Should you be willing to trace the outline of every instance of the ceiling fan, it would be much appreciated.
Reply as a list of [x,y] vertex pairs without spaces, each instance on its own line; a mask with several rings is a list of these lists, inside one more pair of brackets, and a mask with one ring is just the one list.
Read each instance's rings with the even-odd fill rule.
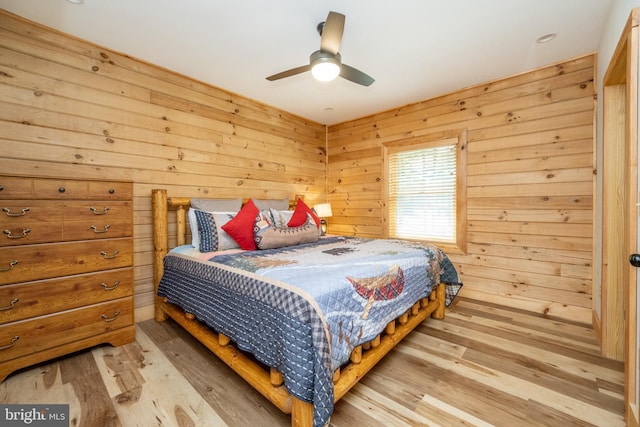
[[265,78],[270,81],[273,81],[292,76],[308,71],[311,71],[314,77],[319,80],[326,81],[332,80],[339,76],[355,83],[365,86],[371,85],[375,80],[371,77],[363,72],[348,65],[342,63],[340,53],[338,52],[341,42],[343,34],[345,19],[345,15],[331,11],[328,15],[326,21],[318,24],[317,29],[321,37],[320,49],[311,54],[309,64],[275,74]]

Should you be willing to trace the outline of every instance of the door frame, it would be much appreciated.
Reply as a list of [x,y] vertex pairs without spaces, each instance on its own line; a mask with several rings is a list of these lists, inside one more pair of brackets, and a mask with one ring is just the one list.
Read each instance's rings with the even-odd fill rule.
[[628,426],[638,426],[640,399],[638,395],[638,348],[637,331],[638,319],[637,270],[628,263],[629,255],[638,251],[638,147],[638,25],[640,8],[635,8],[631,13],[606,71],[603,82],[603,258],[601,324],[601,342],[603,354],[615,358],[622,358],[625,362],[625,417]]

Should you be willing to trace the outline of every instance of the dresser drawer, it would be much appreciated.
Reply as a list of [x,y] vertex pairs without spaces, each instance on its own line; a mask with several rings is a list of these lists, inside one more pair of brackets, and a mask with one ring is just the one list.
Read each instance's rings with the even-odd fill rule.
[[45,179],[34,179],[34,198],[43,199],[65,199],[69,200],[76,199],[101,200],[129,200],[133,197],[130,183],[122,182],[98,181],[83,181],[67,180]]
[[44,200],[30,200],[22,199],[10,200],[0,199],[0,228],[19,224],[23,221],[53,222],[68,221],[75,221],[84,219],[115,218],[132,220],[132,204],[128,201],[66,201]]
[[26,320],[0,325],[0,363],[19,357],[66,344],[89,337],[128,326],[133,325],[133,296],[116,300]]
[[63,236],[67,241],[74,240],[83,240],[100,239],[120,237],[128,237],[132,235],[132,225],[130,220],[99,220],[89,222],[85,220],[81,222],[65,222],[63,225]]
[[8,200],[0,202],[0,246],[5,246],[91,239],[99,239],[132,236],[133,226],[131,202],[123,201],[102,201],[98,203],[90,201],[52,201]]
[[37,280],[131,266],[133,261],[133,249],[132,238],[122,238],[87,241],[69,242],[6,247],[0,248],[0,285]]
[[88,181],[67,179],[45,178],[13,177],[0,176],[0,199],[62,199],[71,200],[75,199],[86,200],[132,200],[132,186],[129,182],[106,181]]
[[133,188],[131,184],[127,182],[89,181],[88,184],[88,199],[95,200],[131,200],[133,197]]
[[130,201],[111,201],[101,200],[99,201],[65,201],[63,204],[63,217],[65,221],[89,220],[108,219],[106,220],[117,219],[126,219],[132,223],[133,217],[132,205]]
[[16,321],[102,302],[129,296],[133,296],[133,268],[125,268],[101,272],[9,285],[0,286],[0,324]]
[[10,246],[31,244],[38,243],[59,242],[64,240],[64,230],[62,222],[55,222],[37,221],[23,219],[19,221],[13,221],[15,224],[0,224],[0,247],[5,246]]
[[61,241],[63,240],[63,201],[11,200],[0,200],[0,246],[4,246]]
[[0,176],[0,199],[29,199],[33,198],[33,178]]
[[0,227],[5,228],[14,226],[26,222],[46,222],[50,223],[61,222],[63,219],[64,205],[64,201],[14,199],[0,199]]
[[76,240],[110,238],[119,237],[128,237],[133,235],[133,216],[131,202],[119,201],[100,201],[99,203],[91,202],[66,202],[64,208],[63,231],[63,236],[65,240]]

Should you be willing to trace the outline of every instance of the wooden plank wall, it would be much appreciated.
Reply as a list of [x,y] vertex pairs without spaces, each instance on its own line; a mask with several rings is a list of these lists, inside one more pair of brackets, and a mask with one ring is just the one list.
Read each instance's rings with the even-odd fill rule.
[[329,232],[350,235],[381,237],[383,232],[382,194],[384,181],[380,144],[447,130],[468,129],[467,201],[468,207],[468,249],[465,255],[450,254],[465,285],[462,292],[465,296],[586,323],[592,322],[594,158],[595,54],[582,57],[517,76],[469,88],[433,99],[328,127],[328,192],[334,215],[329,221]]
[[135,290],[136,308],[152,305],[152,256],[150,198],[151,188],[167,188],[169,194],[196,197],[292,198],[303,194],[307,201],[324,200],[325,192],[326,135],[324,126],[201,83],[177,74],[23,20],[0,10],[0,172],[31,176],[130,180],[134,182]]
[[[0,12],[0,172],[73,178],[122,179],[134,181],[136,308],[152,304],[151,263],[150,189],[158,187],[168,188],[170,195],[277,198],[303,194],[311,202],[325,199],[325,127],[115,52]],[[594,54],[563,63],[328,128],[328,192],[335,216],[329,219],[330,233],[378,237],[382,235],[382,184],[381,143],[451,129],[469,130],[468,187],[468,254],[451,256],[465,281],[464,295],[587,323],[591,321],[593,190]]]

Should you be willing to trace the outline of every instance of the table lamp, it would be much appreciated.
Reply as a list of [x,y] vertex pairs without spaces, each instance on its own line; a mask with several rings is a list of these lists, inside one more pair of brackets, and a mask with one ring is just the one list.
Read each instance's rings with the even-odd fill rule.
[[321,203],[315,205],[314,208],[316,215],[320,218],[321,222],[321,234],[325,236],[327,229],[327,223],[325,218],[333,216],[332,215],[331,203]]

